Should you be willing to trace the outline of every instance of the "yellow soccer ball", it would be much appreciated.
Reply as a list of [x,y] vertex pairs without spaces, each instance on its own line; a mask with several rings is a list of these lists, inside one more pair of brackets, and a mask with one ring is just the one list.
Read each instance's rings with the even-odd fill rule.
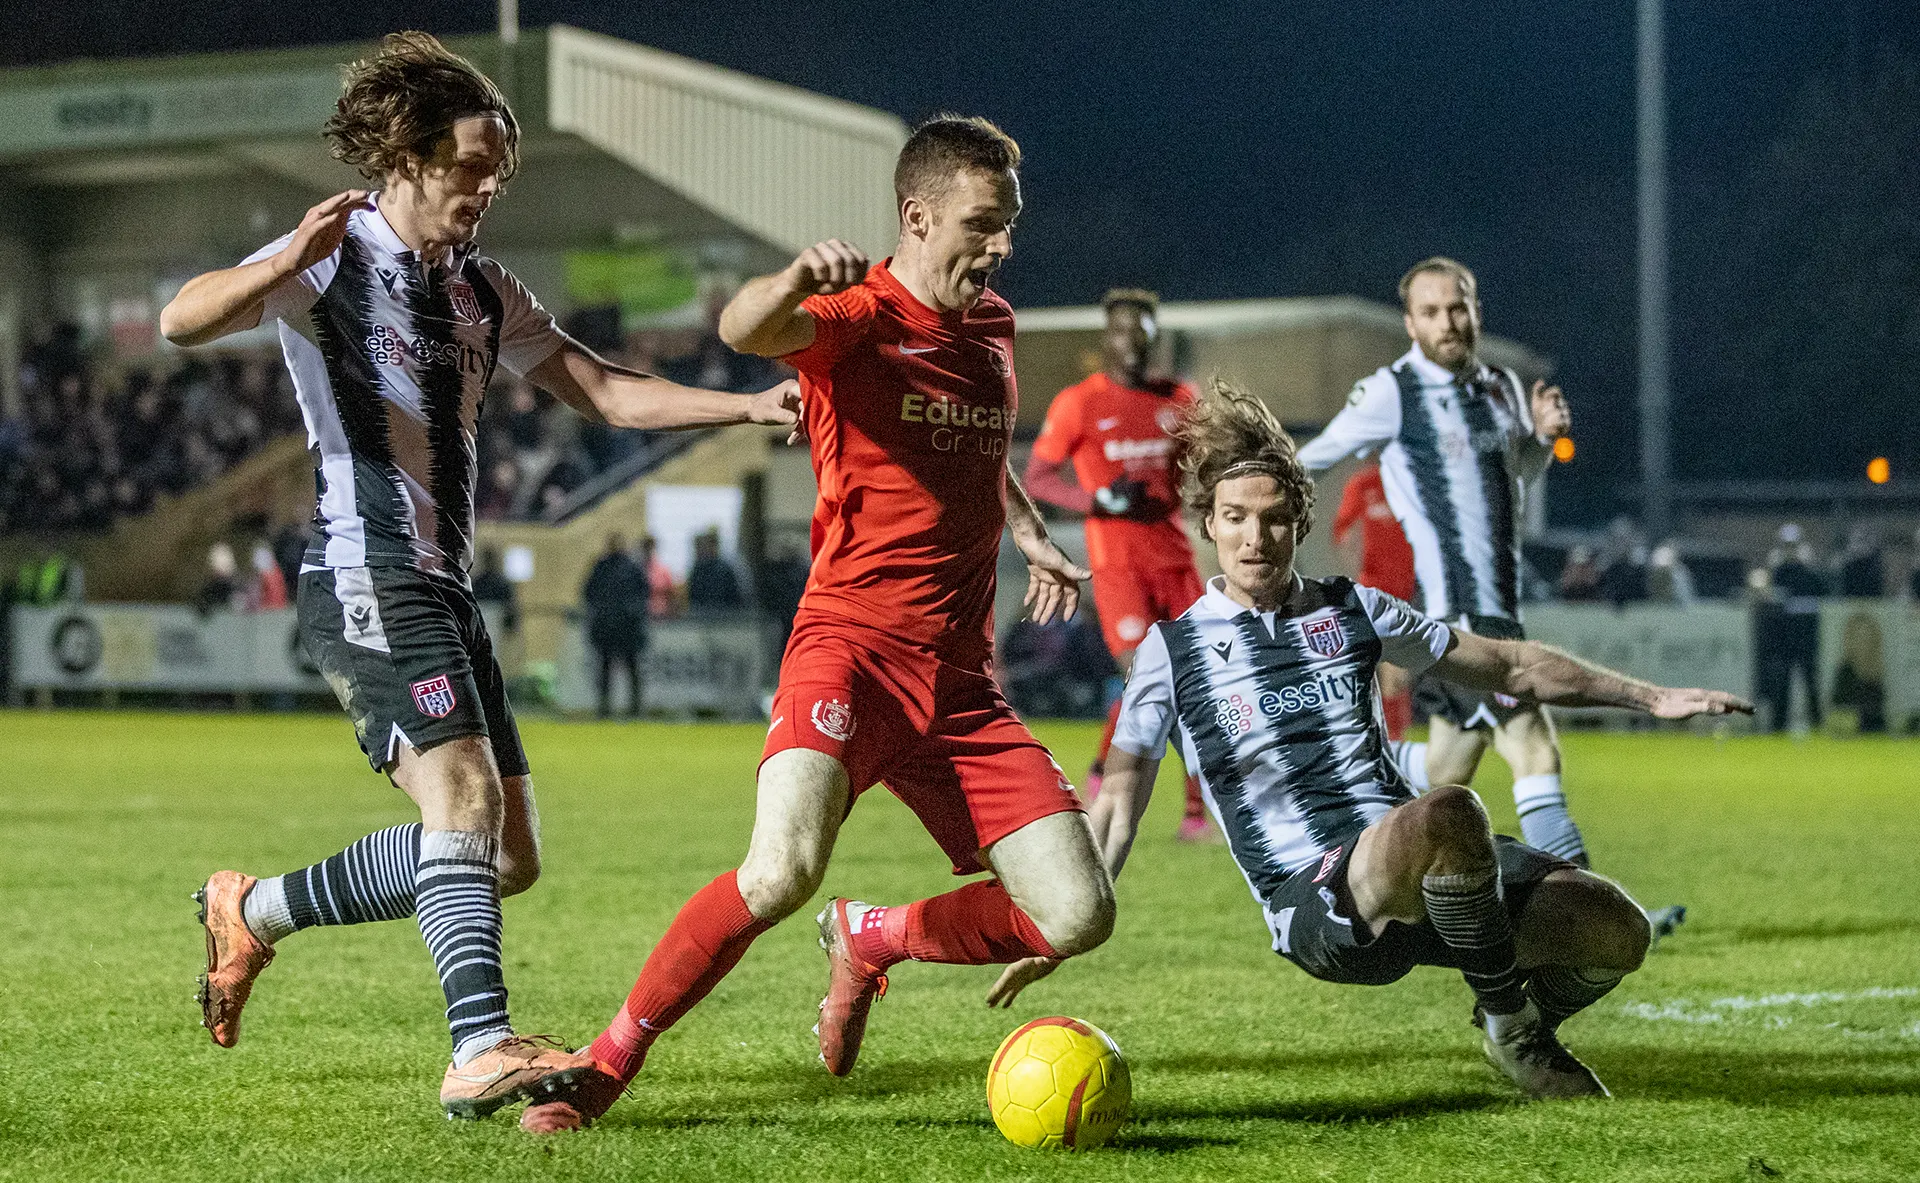
[[1130,1111],[1131,1075],[1118,1047],[1108,1034],[1089,1024],[1069,1017],[1049,1017],[1031,1021],[1009,1035],[995,1055],[987,1080],[988,1107],[999,1130],[1014,1144],[1036,1148],[1086,1149],[1106,1144],[1123,1125]]

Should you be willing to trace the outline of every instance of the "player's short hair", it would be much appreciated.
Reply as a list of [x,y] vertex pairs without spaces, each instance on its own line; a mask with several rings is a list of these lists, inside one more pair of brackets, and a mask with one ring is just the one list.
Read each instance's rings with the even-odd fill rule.
[[984,117],[940,112],[914,128],[898,157],[893,180],[898,204],[913,196],[933,201],[944,195],[955,176],[966,169],[996,174],[1018,170],[1022,153],[1014,139]]
[[1408,308],[1411,286],[1417,276],[1424,273],[1438,273],[1451,276],[1458,281],[1463,293],[1470,302],[1477,302],[1477,281],[1473,272],[1463,264],[1451,258],[1443,256],[1432,256],[1417,263],[1400,278],[1398,289],[1403,308]]
[[1293,511],[1295,541],[1305,538],[1311,528],[1315,485],[1298,458],[1296,444],[1263,401],[1228,380],[1215,375],[1207,389],[1187,410],[1175,435],[1181,446],[1181,495],[1188,511],[1203,520],[1213,511],[1216,486],[1224,480],[1263,474],[1275,479]]
[[1115,288],[1109,290],[1102,299],[1103,313],[1111,313],[1114,308],[1119,306],[1134,307],[1149,315],[1159,315],[1159,298],[1156,292],[1140,288]]
[[409,31],[387,35],[376,53],[346,67],[343,92],[323,130],[333,156],[376,183],[413,160],[430,159],[439,141],[460,119],[489,114],[500,116],[506,128],[506,157],[499,177],[503,183],[517,171],[519,134],[516,120],[503,93],[481,70],[425,32]]

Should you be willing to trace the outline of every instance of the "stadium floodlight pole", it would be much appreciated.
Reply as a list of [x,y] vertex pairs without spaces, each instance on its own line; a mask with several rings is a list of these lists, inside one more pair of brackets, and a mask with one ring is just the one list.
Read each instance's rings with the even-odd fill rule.
[[1643,485],[1642,512],[1650,538],[1665,538],[1673,526],[1670,462],[1670,385],[1665,74],[1662,0],[1638,0],[1637,177],[1638,202],[1640,459]]
[[510,100],[516,98],[516,48],[520,38],[519,5],[518,0],[497,0],[498,34],[500,42],[497,83]]

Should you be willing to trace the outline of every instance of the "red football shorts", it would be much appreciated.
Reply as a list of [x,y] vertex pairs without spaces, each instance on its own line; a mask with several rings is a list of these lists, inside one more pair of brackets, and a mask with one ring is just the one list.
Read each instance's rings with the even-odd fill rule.
[[803,614],[786,650],[763,758],[799,746],[829,754],[847,767],[853,798],[880,781],[914,812],[951,861],[956,875],[986,871],[981,855],[986,848],[1041,817],[1083,808],[1061,769],[1005,701],[991,675],[945,663],[926,648],[852,623],[822,623]]
[[1202,596],[1205,588],[1193,566],[1139,567],[1117,565],[1093,568],[1092,588],[1102,631],[1109,652],[1117,658],[1136,649],[1152,624],[1178,617]]

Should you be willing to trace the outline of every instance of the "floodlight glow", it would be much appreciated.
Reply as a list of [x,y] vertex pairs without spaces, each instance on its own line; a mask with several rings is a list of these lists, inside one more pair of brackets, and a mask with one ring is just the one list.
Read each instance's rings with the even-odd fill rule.
[[1553,447],[1553,455],[1556,460],[1562,463],[1572,462],[1577,451],[1574,442],[1570,437],[1563,436],[1555,440]]
[[1875,484],[1885,484],[1890,480],[1891,474],[1890,463],[1886,457],[1876,457],[1868,463],[1866,473],[1868,480]]

